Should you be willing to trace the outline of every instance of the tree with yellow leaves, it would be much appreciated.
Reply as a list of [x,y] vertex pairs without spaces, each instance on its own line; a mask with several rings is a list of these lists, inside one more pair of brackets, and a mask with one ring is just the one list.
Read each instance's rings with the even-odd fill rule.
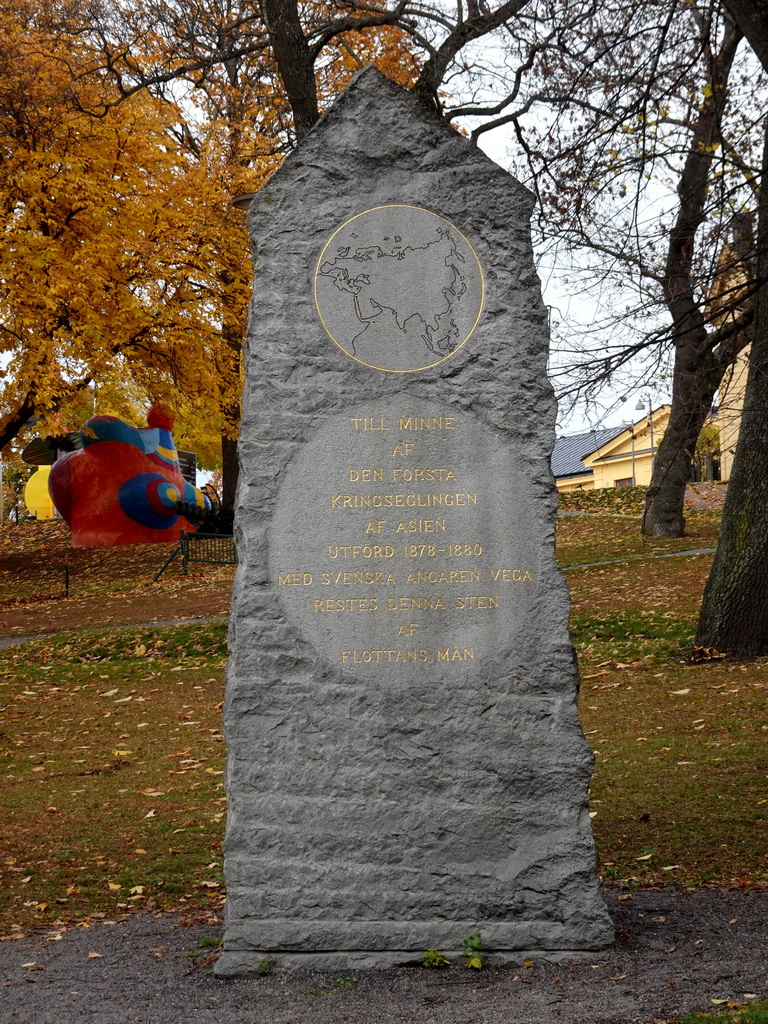
[[79,33],[66,33],[52,18],[59,8],[47,1],[25,0],[12,11],[6,6],[0,15],[0,196],[4,215],[0,229],[0,350],[4,357],[0,448],[32,417],[47,421],[66,412],[90,386],[117,379],[139,382],[149,397],[163,397],[179,379],[207,378],[211,357],[221,346],[216,318],[199,315],[208,298],[205,281],[188,271],[198,261],[202,237],[189,212],[194,200],[186,187],[187,153],[171,133],[179,113],[166,102],[143,92],[95,117],[81,109],[94,105],[104,94],[103,85],[86,77],[94,58]]
[[[191,6],[167,0],[152,7],[152,58],[175,66],[174,92],[184,92],[184,121],[178,130],[195,165],[186,177],[197,200],[194,216],[200,221],[204,247],[201,265],[210,276],[222,342],[214,366],[221,388],[207,416],[216,422],[222,438],[223,498],[224,507],[232,507],[237,476],[236,443],[240,417],[241,359],[251,275],[243,214],[231,209],[232,196],[256,192],[268,180],[296,139],[297,128],[291,117],[291,106],[271,46],[252,47],[242,41],[254,27],[251,4],[234,2],[224,13],[215,0]],[[349,25],[343,33],[331,39],[313,71],[318,101],[328,106],[361,67],[374,63],[405,86],[413,81],[415,65],[405,33],[387,23],[367,32]],[[326,1],[304,6],[307,29],[326,22],[334,6]],[[130,19],[137,35],[147,38],[150,24]],[[140,60],[131,64],[132,77],[141,79]],[[226,60],[209,60],[207,55],[218,54],[228,46]],[[165,81],[156,81],[150,88],[165,95]],[[261,42],[270,38],[263,23],[259,29]],[[145,61],[141,68],[158,67]],[[185,395],[193,392],[186,381]],[[145,8],[135,18],[147,16]],[[116,61],[113,53],[105,64]]]
[[440,105],[438,89],[464,46],[505,24],[527,1],[458,4],[452,18],[441,5],[382,0],[262,0],[152,0],[137,7],[120,0],[90,0],[86,10],[68,0],[23,0],[15,12],[0,16],[0,72],[6,74],[0,96],[0,144],[30,171],[19,191],[12,174],[0,175],[0,196],[13,214],[5,229],[5,262],[0,263],[2,347],[10,356],[3,396],[5,415],[0,422],[0,448],[29,418],[64,409],[78,391],[110,374],[131,377],[151,398],[182,402],[224,438],[225,501],[233,500],[233,450],[239,417],[240,355],[250,275],[242,215],[230,207],[233,193],[256,191],[358,69],[372,63],[401,84],[412,86],[429,103]]
[[[75,9],[43,0],[25,0],[18,9],[0,14],[0,145],[7,156],[0,171],[0,198],[8,215],[2,228],[0,263],[0,348],[6,359],[0,425],[1,448],[32,418],[41,429],[64,430],[81,411],[82,393],[116,380],[128,382],[151,400],[167,400],[179,408],[197,447],[209,455],[211,431],[222,437],[226,500],[234,494],[233,454],[239,421],[240,361],[250,283],[250,260],[242,213],[232,208],[232,195],[257,190],[276,168],[290,140],[286,128],[286,100],[280,97],[273,71],[266,74],[247,55],[203,70],[189,70],[175,87],[184,109],[166,92],[141,89],[123,97],[112,58],[105,60],[104,41]],[[151,62],[165,43],[159,34],[145,31],[140,46],[132,41],[131,60]],[[200,10],[196,19],[195,46],[221,30],[215,10]],[[359,43],[362,59],[348,44],[337,69],[343,86],[367,54]],[[325,88],[331,90],[331,72],[325,68]]]

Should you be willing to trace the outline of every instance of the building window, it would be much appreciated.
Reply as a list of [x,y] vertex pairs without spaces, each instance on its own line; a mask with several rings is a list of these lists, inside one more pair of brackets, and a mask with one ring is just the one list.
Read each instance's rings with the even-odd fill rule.
[[615,488],[629,487],[633,486],[634,481],[632,477],[627,477],[629,478],[624,478],[615,480]]

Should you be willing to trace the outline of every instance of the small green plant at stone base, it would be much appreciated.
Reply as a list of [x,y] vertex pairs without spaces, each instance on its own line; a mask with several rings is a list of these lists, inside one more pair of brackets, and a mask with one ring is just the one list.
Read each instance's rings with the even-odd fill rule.
[[449,962],[438,949],[430,948],[425,951],[422,957],[422,963],[424,967],[431,968],[441,968],[449,965]]
[[725,1012],[721,1012],[714,1015],[702,1012],[692,1013],[679,1020],[679,1024],[768,1024],[768,1001],[762,1000],[746,1006],[742,1004],[736,1004],[736,1008]]
[[271,974],[273,967],[273,960],[268,956],[264,956],[257,961],[257,966],[259,970],[259,975],[266,976]]
[[356,984],[357,980],[356,978],[347,976],[348,977],[339,978],[335,979],[337,985],[342,988],[350,988]]
[[463,954],[465,966],[470,968],[481,969],[483,965],[484,955],[482,952],[482,945],[481,934],[478,932],[468,936],[463,939]]

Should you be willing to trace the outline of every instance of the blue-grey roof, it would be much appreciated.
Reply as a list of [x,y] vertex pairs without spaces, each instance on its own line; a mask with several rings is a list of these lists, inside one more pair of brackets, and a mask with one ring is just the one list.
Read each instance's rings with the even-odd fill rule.
[[584,464],[582,460],[584,456],[589,455],[604,444],[621,434],[627,427],[621,426],[609,428],[595,429],[576,435],[557,437],[554,447],[551,460],[552,473],[557,478],[574,476],[591,472]]

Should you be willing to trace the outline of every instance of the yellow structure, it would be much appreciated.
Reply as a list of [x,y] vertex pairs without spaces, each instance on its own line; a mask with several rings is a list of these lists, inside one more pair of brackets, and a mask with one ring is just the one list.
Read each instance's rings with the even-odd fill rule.
[[[552,458],[552,469],[559,490],[607,488],[635,485],[647,487],[650,482],[654,456],[669,421],[670,405],[663,405],[631,426],[599,430],[557,439]],[[706,303],[707,314],[714,326],[720,327],[734,320],[740,313],[740,303],[747,298],[753,275],[750,258],[753,247],[749,217],[735,217],[732,227],[733,240],[721,250],[714,284]],[[718,392],[718,417],[712,422],[719,430],[719,478],[721,482],[729,481],[741,422],[748,371],[750,350],[748,346],[725,375]]]
[[720,435],[720,469],[722,482],[729,480],[732,469],[734,455],[739,433],[748,373],[750,348],[748,347],[740,353],[735,362],[729,369],[719,389],[718,423]]
[[45,520],[54,518],[56,511],[48,489],[48,479],[51,466],[41,466],[31,475],[24,488],[24,501],[29,513],[39,520]]
[[585,466],[592,470],[594,488],[630,486],[636,485],[646,487],[650,484],[654,456],[669,420],[670,406],[665,405],[651,411],[650,415],[626,428],[617,436],[583,459]]
[[569,491],[580,489],[611,488],[634,485],[647,487],[650,482],[654,457],[669,420],[670,405],[662,405],[631,425],[593,431],[567,438],[559,438],[553,451],[552,467],[558,490]]
[[[707,312],[715,326],[721,327],[730,322],[734,322],[741,312],[740,303],[748,298],[755,271],[751,263],[754,246],[751,219],[744,214],[735,216],[732,226],[732,239],[720,252],[715,280],[707,301]],[[737,357],[734,363],[726,372],[718,390],[718,424],[720,435],[720,479],[724,482],[729,480],[739,433],[749,366],[750,347],[748,345]]]

